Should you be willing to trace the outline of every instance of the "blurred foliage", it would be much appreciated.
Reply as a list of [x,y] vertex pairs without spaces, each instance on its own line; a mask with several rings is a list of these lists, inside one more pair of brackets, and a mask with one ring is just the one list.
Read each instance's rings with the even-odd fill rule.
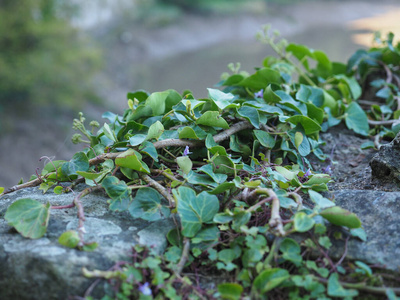
[[76,11],[76,7],[63,0],[1,0],[0,6],[0,108],[10,108],[16,106],[25,106],[36,107],[40,105],[60,106],[70,108],[78,109],[85,100],[92,100],[96,99],[93,89],[91,78],[100,66],[100,53],[83,34],[69,24],[69,19]]

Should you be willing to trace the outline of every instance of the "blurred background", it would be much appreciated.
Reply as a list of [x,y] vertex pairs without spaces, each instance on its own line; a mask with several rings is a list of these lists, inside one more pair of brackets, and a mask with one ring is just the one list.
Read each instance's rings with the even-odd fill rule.
[[207,87],[213,87],[220,79],[221,73],[225,72],[229,63],[241,62],[242,70],[250,71],[261,65],[263,57],[274,54],[269,48],[255,40],[256,33],[265,24],[269,24],[291,42],[301,43],[313,48],[325,51],[332,60],[345,62],[355,50],[371,46],[373,31],[394,32],[397,39],[400,35],[400,1],[392,0],[247,0],[17,0],[0,0],[0,187],[12,187],[22,178],[26,181],[44,163],[38,161],[42,156],[67,160],[83,146],[73,145],[70,139],[73,134],[72,121],[80,111],[84,112],[87,123],[96,118],[102,125],[101,114],[108,110],[121,114],[126,107],[126,92],[142,89],[152,92],[173,88],[180,92],[189,88],[197,98],[207,97]]

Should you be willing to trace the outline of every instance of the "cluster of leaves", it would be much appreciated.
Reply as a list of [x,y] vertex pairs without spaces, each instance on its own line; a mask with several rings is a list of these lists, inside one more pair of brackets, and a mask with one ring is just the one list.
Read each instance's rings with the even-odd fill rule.
[[[329,175],[314,173],[308,158],[313,155],[322,160],[326,158],[320,147],[323,143],[318,134],[342,122],[356,133],[367,136],[370,130],[367,115],[357,102],[362,92],[360,86],[344,64],[331,62],[323,52],[281,40],[276,42],[277,34],[270,35],[267,28],[259,38],[273,47],[279,57],[267,57],[254,74],[242,73],[237,66],[230,66],[231,74],[224,74],[220,85],[224,90],[209,89],[209,98],[197,100],[188,90],[181,94],[171,90],[149,94],[144,91],[128,92],[128,107],[122,116],[107,111],[103,116],[108,121],[102,126],[93,120],[88,131],[83,115],[74,120],[74,128],[82,132],[74,136],[73,141],[86,143],[90,146],[75,154],[70,161],[54,161],[47,164],[43,171],[29,182],[14,189],[40,184],[44,192],[53,187],[55,193],[67,192],[77,183],[84,181],[88,187],[75,197],[72,206],[78,206],[79,224],[77,231],[67,231],[58,241],[68,247],[94,251],[96,244],[84,241],[84,208],[80,199],[95,189],[103,189],[110,196],[109,209],[113,211],[129,211],[132,217],[151,221],[171,217],[180,225],[166,235],[170,245],[162,256],[157,256],[139,247],[135,250],[135,260],[132,264],[119,265],[112,271],[84,271],[88,277],[102,277],[121,284],[117,299],[189,299],[221,298],[228,299],[266,299],[267,295],[295,299],[338,297],[351,299],[362,291],[386,293],[382,281],[372,275],[372,270],[362,262],[344,262],[344,257],[335,262],[328,255],[334,239],[358,238],[365,241],[366,236],[356,215],[340,207],[320,193],[328,190]],[[29,199],[21,199],[10,205],[5,216],[6,221],[25,237],[38,238],[45,234],[52,206]],[[217,275],[228,280],[206,291],[192,274]]]
[[347,72],[351,72],[362,86],[363,94],[360,103],[368,114],[370,124],[375,126],[369,134],[377,136],[375,145],[369,143],[364,147],[379,146],[379,141],[384,138],[393,139],[396,134],[400,131],[400,122],[398,121],[400,116],[400,43],[393,45],[393,41],[394,37],[393,33],[389,33],[386,39],[382,41],[380,33],[375,33],[375,39],[376,47],[373,47],[368,50],[359,50],[354,53],[349,60],[347,67]]

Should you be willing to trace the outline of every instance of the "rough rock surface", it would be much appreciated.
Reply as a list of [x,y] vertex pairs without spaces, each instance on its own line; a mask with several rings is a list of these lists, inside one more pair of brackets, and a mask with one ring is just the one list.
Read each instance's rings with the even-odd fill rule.
[[370,164],[372,171],[372,176],[377,177],[375,178],[390,180],[400,182],[400,134],[398,134],[393,141],[386,145],[384,145],[380,148],[379,153],[376,154],[371,161]]
[[[24,238],[13,230],[4,219],[5,211],[11,203],[22,198],[30,198],[45,203],[49,202],[53,205],[67,205],[72,203],[73,194],[56,195],[49,191],[45,195],[37,188],[26,188],[0,198],[0,300],[19,299],[65,299],[75,295],[82,296],[93,281],[84,277],[82,273],[82,268],[106,270],[113,266],[116,262],[129,259],[132,247],[138,243],[153,247],[159,253],[163,251],[167,244],[165,236],[169,230],[175,227],[173,219],[166,219],[151,223],[140,219],[133,219],[128,212],[112,212],[108,210],[107,197],[102,193],[95,193],[82,198],[86,217],[85,228],[87,232],[85,236],[86,241],[95,241],[99,243],[99,247],[93,252],[85,252],[67,248],[60,245],[57,240],[64,231],[77,229],[77,208],[67,209],[52,209],[48,229],[45,236],[36,240],[32,240]],[[104,293],[104,287],[100,284],[91,295],[101,297]]]
[[[366,190],[339,190],[334,193],[336,204],[353,212],[361,219],[364,229],[367,235],[367,241],[363,242],[357,239],[350,239],[348,243],[347,252],[347,259],[361,260],[367,263],[382,265],[391,270],[400,272],[400,224],[399,220],[400,210],[400,192],[390,192]],[[342,255],[345,248],[343,241],[334,243],[334,247],[331,251],[330,255],[337,258]]]

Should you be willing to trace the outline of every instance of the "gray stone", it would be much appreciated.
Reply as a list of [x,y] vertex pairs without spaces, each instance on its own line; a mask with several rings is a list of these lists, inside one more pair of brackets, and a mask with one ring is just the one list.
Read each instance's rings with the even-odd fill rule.
[[382,145],[378,152],[373,158],[370,162],[372,172],[372,176],[380,180],[395,180],[396,182],[400,182],[400,133],[388,144]]
[[[0,200],[0,299],[4,300],[13,299],[65,299],[75,295],[82,296],[93,281],[84,277],[82,273],[82,268],[106,270],[113,266],[116,262],[129,259],[133,246],[138,243],[151,247],[158,253],[162,253],[167,245],[165,236],[167,232],[175,227],[173,219],[165,219],[154,222],[150,222],[132,218],[128,212],[109,212],[107,202],[109,198],[103,193],[98,192],[88,195],[82,199],[86,217],[85,226],[86,231],[85,240],[98,242],[99,246],[94,252],[85,252],[67,248],[62,246],[58,243],[58,238],[64,231],[77,229],[77,208],[63,209],[52,209],[48,229],[44,237],[36,240],[26,239],[12,229],[4,219],[4,214],[11,203],[22,198],[30,198],[45,203],[49,202],[53,205],[65,205],[72,204],[74,193],[56,195],[49,191],[45,194],[37,188],[28,188],[3,196]],[[99,284],[92,294],[100,298],[104,293],[104,285]],[[84,187],[80,186],[75,193]]]
[[[400,210],[400,192],[389,192],[366,190],[340,190],[334,192],[336,204],[355,213],[361,219],[364,229],[367,234],[367,241],[363,242],[357,239],[350,239],[348,243],[347,259],[361,260],[373,264],[381,264],[394,271],[400,271],[400,224],[399,220]],[[331,255],[337,258],[343,254],[345,248],[343,242],[335,242]]]

